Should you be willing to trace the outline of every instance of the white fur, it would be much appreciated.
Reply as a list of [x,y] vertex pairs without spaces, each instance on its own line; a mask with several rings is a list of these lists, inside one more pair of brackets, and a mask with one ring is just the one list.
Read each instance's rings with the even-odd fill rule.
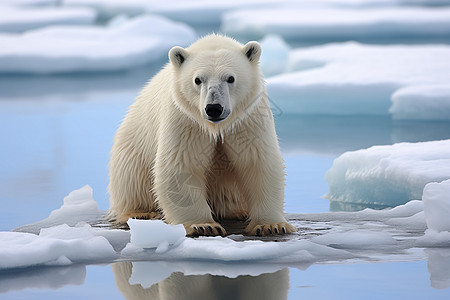
[[[250,231],[258,225],[286,223],[283,213],[284,185],[285,176],[283,160],[280,151],[262,75],[258,64],[261,50],[257,42],[250,42],[244,46],[229,38],[217,35],[209,35],[185,49],[175,46],[169,53],[170,63],[165,66],[143,90],[128,112],[115,137],[110,164],[110,185],[111,205],[109,214],[119,222],[125,222],[129,216],[161,210],[167,223],[189,226],[195,224],[214,223],[214,219],[248,217]],[[211,97],[210,90],[220,90],[220,95],[213,99],[232,112],[227,118],[217,123],[205,119],[205,106]],[[231,75],[236,80],[231,83],[225,82]],[[200,86],[194,82],[197,77],[202,80]],[[287,223],[288,232],[293,232],[293,228]]]

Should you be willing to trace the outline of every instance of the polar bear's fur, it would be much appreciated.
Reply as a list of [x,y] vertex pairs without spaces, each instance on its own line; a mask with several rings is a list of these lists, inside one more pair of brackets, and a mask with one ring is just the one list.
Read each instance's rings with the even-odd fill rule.
[[189,235],[225,235],[225,230],[216,222],[222,219],[248,219],[246,231],[251,234],[289,233],[295,231],[294,227],[286,222],[283,212],[285,177],[283,160],[280,151],[259,62],[261,49],[258,43],[250,42],[244,45],[224,36],[211,35],[201,39],[187,48],[175,47],[169,51],[170,62],[159,72],[143,90],[129,110],[115,137],[110,164],[110,206],[109,215],[122,224],[131,217],[144,218],[155,218],[162,216],[168,224],[184,224]]

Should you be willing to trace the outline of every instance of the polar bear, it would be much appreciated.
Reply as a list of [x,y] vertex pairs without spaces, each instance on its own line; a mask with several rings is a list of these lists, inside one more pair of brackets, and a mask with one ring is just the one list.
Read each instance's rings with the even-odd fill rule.
[[213,34],[200,39],[187,48],[173,47],[169,52],[169,62],[144,88],[130,108],[115,136],[110,159],[110,202],[109,217],[119,223],[124,223],[130,218],[163,218],[168,224],[183,224],[188,236],[211,235],[226,235],[226,231],[218,222],[223,219],[245,219],[248,223],[245,230],[249,235],[263,235],[289,233],[297,230],[286,221],[283,213],[285,180],[284,163],[279,147],[262,74],[259,65],[261,46],[255,41],[243,45],[229,37]]

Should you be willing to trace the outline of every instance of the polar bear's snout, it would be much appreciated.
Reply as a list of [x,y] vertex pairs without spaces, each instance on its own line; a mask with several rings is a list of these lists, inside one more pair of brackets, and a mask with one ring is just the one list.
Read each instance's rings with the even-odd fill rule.
[[204,108],[204,118],[213,123],[218,123],[226,119],[230,115],[231,111],[230,103],[229,94],[227,87],[224,87],[224,83],[220,83],[218,84],[213,84],[208,87],[206,101],[206,105]]
[[205,110],[206,114],[212,119],[215,119],[220,118],[221,115],[223,111],[223,107],[219,104],[207,104]]

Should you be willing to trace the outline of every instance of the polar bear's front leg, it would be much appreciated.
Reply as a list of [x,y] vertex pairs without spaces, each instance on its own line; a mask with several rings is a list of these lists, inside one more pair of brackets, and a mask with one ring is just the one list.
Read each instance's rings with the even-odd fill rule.
[[186,227],[187,236],[195,236],[206,235],[213,236],[226,234],[225,229],[213,219],[210,207],[207,202],[206,197],[206,185],[205,172],[200,164],[194,165],[186,164],[187,161],[179,161],[176,164],[176,156],[168,160],[163,154],[159,161],[157,157],[154,172],[154,190],[158,205],[163,212],[165,221],[170,224],[182,224]]
[[238,161],[236,165],[239,166],[239,174],[241,187],[245,194],[249,209],[249,223],[246,228],[246,232],[251,235],[266,235],[291,233],[297,231],[295,227],[288,223],[284,216],[284,192],[285,184],[284,180],[285,176],[283,160],[276,148],[271,151],[265,151],[263,147],[258,147],[259,160],[252,159],[247,155],[241,152],[242,161]]

